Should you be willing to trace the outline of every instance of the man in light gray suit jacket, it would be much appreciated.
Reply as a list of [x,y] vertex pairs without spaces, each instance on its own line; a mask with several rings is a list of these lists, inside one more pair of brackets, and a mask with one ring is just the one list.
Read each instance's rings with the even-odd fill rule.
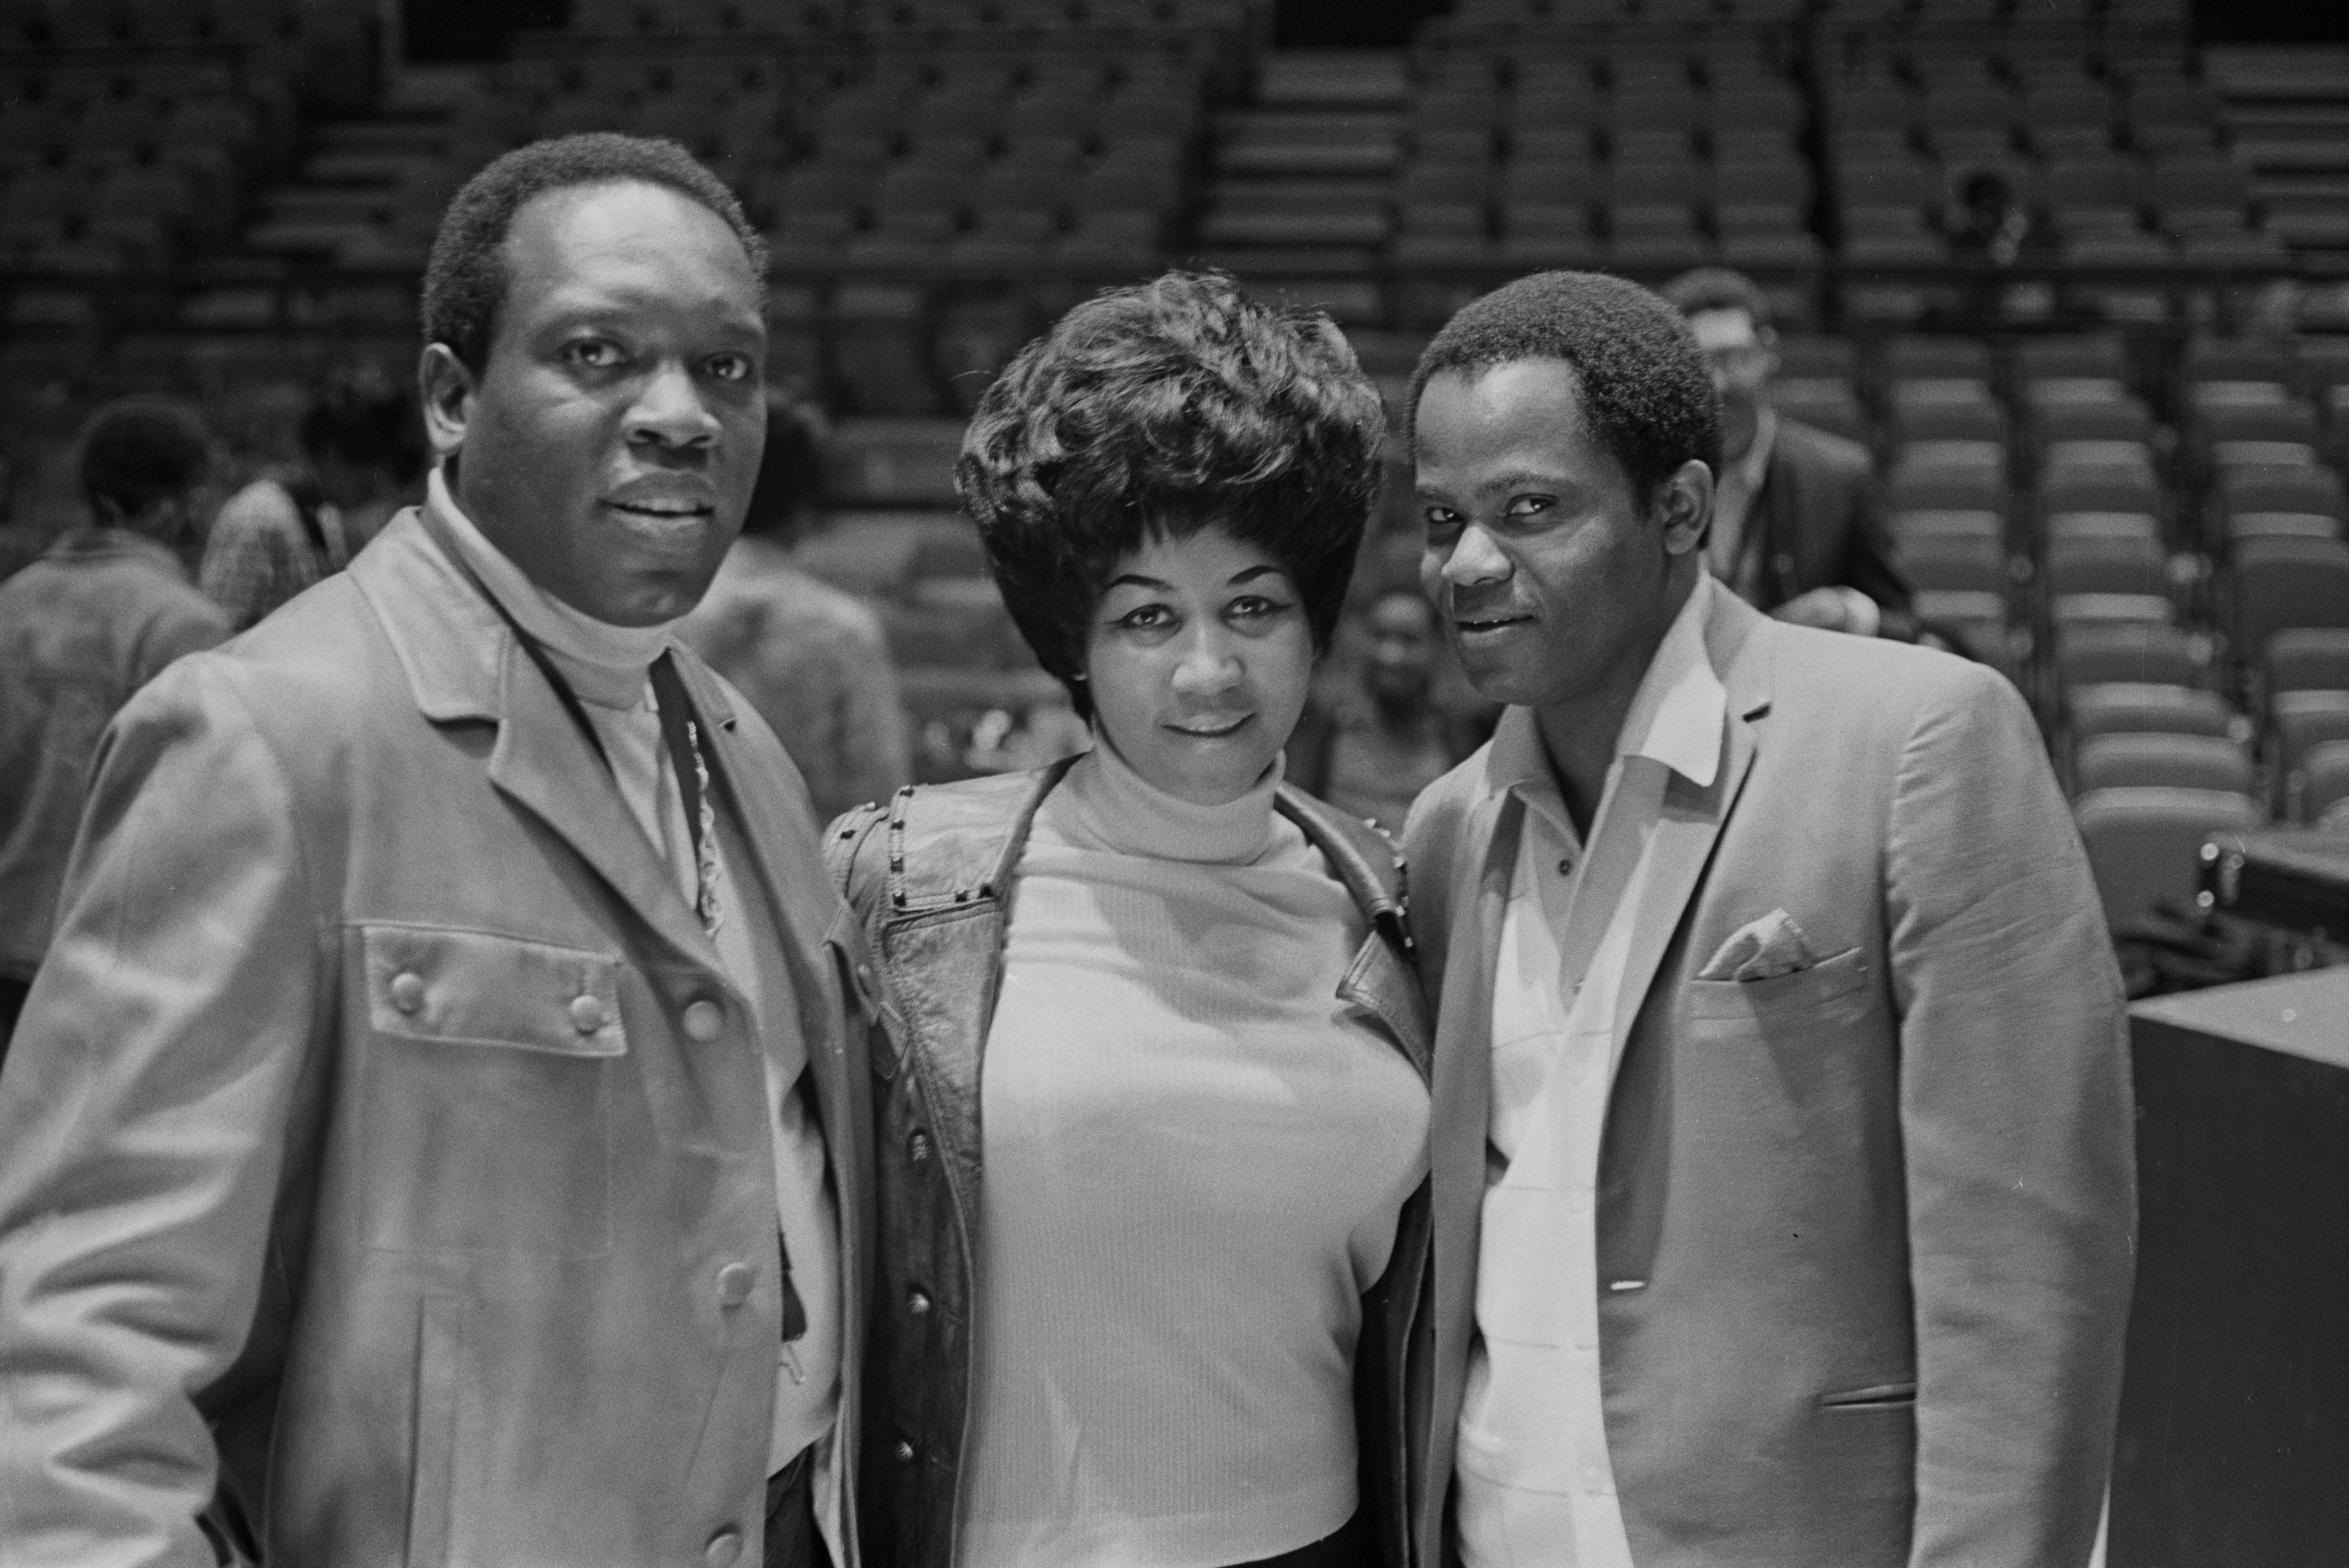
[[1411,388],[1425,583],[1478,690],[1508,706],[1495,738],[1422,796],[1406,832],[1424,971],[1439,1008],[1433,1145],[1435,1367],[1419,1545],[1422,1562],[1586,1568],[2056,1568],[2089,1559],[2109,1460],[2134,1237],[2130,1103],[2119,983],[2083,853],[2022,699],[1995,674],[1931,651],[1773,623],[1710,581],[1703,564],[1718,420],[1706,366],[1674,312],[1621,279],[1557,273],[1524,279],[1464,308],[1429,346]]

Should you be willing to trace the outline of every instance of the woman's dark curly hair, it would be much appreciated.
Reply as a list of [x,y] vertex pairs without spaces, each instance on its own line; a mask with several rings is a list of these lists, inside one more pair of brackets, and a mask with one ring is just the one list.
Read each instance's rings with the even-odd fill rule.
[[1185,539],[1212,525],[1263,550],[1287,572],[1300,595],[1317,652],[1328,649],[1378,486],[1382,406],[1337,326],[1321,312],[1268,307],[1247,298],[1226,275],[1174,272],[1143,284],[1107,292],[1076,307],[1020,352],[984,395],[965,438],[955,477],[1008,608],[1044,669],[1062,682],[1081,716],[1092,712],[1083,684],[1091,616],[1118,562],[1154,539]]

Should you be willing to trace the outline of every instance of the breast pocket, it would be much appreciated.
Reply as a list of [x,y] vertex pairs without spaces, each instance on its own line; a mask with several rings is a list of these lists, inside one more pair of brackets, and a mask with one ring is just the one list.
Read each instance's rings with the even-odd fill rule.
[[612,955],[486,933],[383,924],[359,933],[366,1004],[357,1098],[366,1246],[385,1250],[589,1257],[609,1248],[609,1115],[614,1077],[628,1052],[620,996],[621,962]]
[[1692,1020],[1767,1025],[1843,1010],[1864,1008],[1870,975],[1865,951],[1855,946],[1805,969],[1789,974],[1754,981],[1694,980],[1688,983],[1685,1005]]

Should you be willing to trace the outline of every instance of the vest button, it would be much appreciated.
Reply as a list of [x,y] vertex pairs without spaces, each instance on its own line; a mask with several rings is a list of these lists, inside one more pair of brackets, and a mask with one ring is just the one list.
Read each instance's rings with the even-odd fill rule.
[[892,1446],[892,1455],[901,1464],[911,1463],[916,1456],[916,1446],[909,1440],[901,1439]]
[[705,1561],[715,1568],[729,1568],[740,1557],[742,1539],[739,1532],[730,1528],[721,1530],[711,1538],[705,1549]]
[[719,1004],[707,997],[691,1002],[683,1012],[683,1024],[685,1031],[691,1039],[705,1044],[716,1040],[723,1030],[725,1019],[723,1009]]
[[726,1264],[719,1272],[717,1276],[719,1302],[727,1308],[740,1307],[747,1299],[754,1284],[754,1273],[750,1265],[740,1262]]
[[917,1287],[909,1291],[906,1300],[906,1307],[911,1315],[919,1316],[927,1315],[933,1305],[930,1296]]
[[931,1145],[929,1138],[924,1131],[916,1130],[908,1136],[907,1146],[908,1160],[916,1166],[928,1162],[931,1153]]
[[425,986],[422,977],[411,971],[403,971],[392,978],[389,986],[389,995],[395,1008],[404,1015],[412,1015],[419,1011],[425,999]]
[[569,1007],[569,1015],[577,1031],[584,1035],[592,1035],[601,1028],[606,1021],[605,1010],[600,999],[593,995],[581,995],[573,1000]]

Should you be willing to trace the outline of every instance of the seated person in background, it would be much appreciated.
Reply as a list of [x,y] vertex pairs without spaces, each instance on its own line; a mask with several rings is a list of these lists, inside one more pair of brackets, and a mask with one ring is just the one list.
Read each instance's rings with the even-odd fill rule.
[[1767,400],[1768,383],[1777,366],[1767,297],[1748,278],[1724,268],[1702,268],[1681,275],[1659,292],[1683,315],[1708,362],[1722,407],[1722,460],[1707,553],[1713,575],[1754,606],[1784,620],[1825,629],[1915,640],[1910,586],[1897,567],[1875,494],[1872,460],[1865,447],[1779,414]]
[[299,469],[264,474],[224,503],[210,531],[199,578],[204,593],[227,612],[234,630],[244,630],[305,589],[343,568],[398,510],[419,500],[427,449],[413,389],[367,371],[340,377],[321,393],[303,418],[299,437],[305,461]]
[[1441,632],[1433,610],[1415,584],[1394,584],[1381,589],[1370,603],[1363,626],[1368,649],[1356,685],[1334,702],[1310,704],[1287,749],[1287,779],[1349,815],[1372,821],[1392,835],[1399,835],[1417,793],[1474,749],[1477,739],[1467,723],[1433,700]]
[[883,630],[873,610],[854,596],[818,580],[793,562],[790,549],[811,519],[821,480],[822,428],[815,411],[771,390],[768,396],[766,449],[745,525],[700,606],[679,625],[679,636],[743,692],[783,742],[809,787],[816,820],[825,820],[859,804],[885,799],[913,777],[905,713]]
[[210,469],[211,437],[194,413],[170,402],[129,401],[101,409],[86,428],[78,467],[91,521],[58,537],[38,559],[0,584],[0,1057],[49,941],[58,892],[82,811],[87,775],[108,722],[134,692],[180,655],[212,646],[231,633],[225,618],[191,583],[182,551],[196,538],[197,493]]
[[920,788],[835,824],[826,846],[875,954],[890,1037],[875,1041],[880,1255],[865,1418],[864,1544],[872,1561],[896,1568],[1400,1568],[1405,1555],[1405,1349],[1423,1272],[1427,1043],[1391,844],[1283,782],[1282,755],[1337,622],[1376,484],[1381,404],[1328,317],[1258,305],[1222,276],[1174,273],[1083,303],[1019,355],[986,393],[966,437],[956,478],[1015,624],[1094,729],[1092,749],[1040,770]]

